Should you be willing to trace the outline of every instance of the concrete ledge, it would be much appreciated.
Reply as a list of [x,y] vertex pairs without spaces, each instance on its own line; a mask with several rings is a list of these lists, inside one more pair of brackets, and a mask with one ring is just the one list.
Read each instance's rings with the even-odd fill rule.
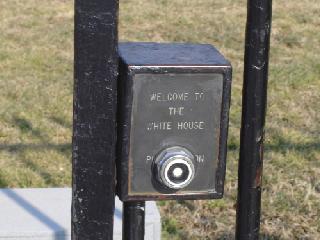
[[[0,239],[20,240],[24,239],[41,240],[71,240],[71,226],[70,222],[71,216],[71,188],[47,188],[45,189],[0,189]],[[146,202],[146,216],[145,225],[146,229],[145,240],[160,240],[161,230],[160,214],[154,202]],[[116,205],[114,221],[114,240],[120,240],[122,236],[121,232],[122,226],[122,202],[116,198]]]

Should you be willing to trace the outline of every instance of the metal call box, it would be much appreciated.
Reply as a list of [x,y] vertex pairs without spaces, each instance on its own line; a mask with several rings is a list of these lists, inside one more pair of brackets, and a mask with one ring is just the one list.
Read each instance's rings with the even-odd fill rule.
[[121,200],[125,201],[136,200],[191,199],[222,198],[225,174],[229,103],[230,105],[231,65],[212,45],[193,44],[122,43],[119,45],[120,59],[120,73],[118,89],[118,107],[117,180],[117,192]]

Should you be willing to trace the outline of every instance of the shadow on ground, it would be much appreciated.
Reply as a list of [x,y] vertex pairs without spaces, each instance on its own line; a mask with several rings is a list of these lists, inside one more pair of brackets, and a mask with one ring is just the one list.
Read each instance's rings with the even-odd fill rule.
[[54,240],[67,240],[67,236],[66,238],[67,233],[65,227],[61,225],[44,213],[39,209],[31,203],[14,191],[10,189],[5,189],[1,191],[4,194],[23,209],[29,214],[31,215],[43,224],[52,231],[54,236],[53,237]]
[[[24,118],[14,116],[10,122],[15,128],[19,130],[22,135],[27,134],[28,139],[33,139],[40,143],[4,143],[0,144],[0,152],[4,151],[10,154],[14,155],[14,161],[23,165],[23,167],[27,168],[38,174],[43,180],[45,184],[55,186],[59,184],[55,179],[54,176],[56,173],[49,171],[46,167],[46,161],[42,164],[38,164],[35,160],[28,156],[30,152],[33,156],[37,156],[38,153],[48,151],[52,151],[57,152],[63,155],[67,159],[71,162],[71,143],[52,143],[50,137],[46,133],[46,132],[36,128],[33,126],[32,122]],[[52,117],[48,119],[54,123],[60,125],[65,128],[70,128],[71,126],[65,121],[61,118],[57,117]],[[5,177],[6,175],[0,171],[0,187],[8,187],[9,184]],[[50,161],[47,163],[50,164]]]

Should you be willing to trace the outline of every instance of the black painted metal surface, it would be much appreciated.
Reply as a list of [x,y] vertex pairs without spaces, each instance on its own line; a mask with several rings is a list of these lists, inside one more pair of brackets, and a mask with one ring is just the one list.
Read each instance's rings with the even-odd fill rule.
[[[120,47],[120,65],[118,126],[117,180],[117,192],[120,198],[125,201],[140,200],[178,199],[195,199],[222,198],[225,171],[226,149],[231,80],[231,65],[216,49],[209,45],[195,44],[168,44],[146,43],[122,43]],[[152,162],[155,155],[165,148],[178,145],[184,147],[196,154],[207,154],[206,162],[194,163],[199,167],[193,182],[182,191],[170,192],[161,191],[152,180]],[[160,99],[154,101],[153,93],[160,93],[164,95],[173,91],[188,93],[188,100],[180,102],[176,101],[169,103]],[[182,121],[204,121],[203,127],[207,126],[207,130],[197,129],[177,130],[177,124]],[[155,121],[172,121],[172,129],[155,131],[150,123]],[[171,116],[168,111],[169,107],[180,107],[185,107],[184,115]],[[204,91],[206,99],[197,103],[195,95],[197,91]]]
[[219,51],[212,46],[208,44],[175,43],[161,43],[163,44],[148,42],[126,42],[124,43],[120,43],[119,51],[125,58],[126,64],[134,66],[204,66],[208,66],[212,65],[223,66],[229,66],[230,64]]
[[142,240],[144,239],[145,231],[145,202],[133,201],[135,202],[124,202],[123,207],[123,219],[122,238],[124,240]]
[[259,239],[261,200],[261,183],[263,163],[263,150],[264,130],[266,110],[268,70],[269,52],[272,11],[272,0],[248,0],[248,11],[246,33],[245,56],[242,119],[240,155],[238,189],[237,214],[236,239],[244,240]]
[[72,239],[94,240],[103,239],[113,239],[114,192],[115,166],[114,162],[115,154],[115,140],[116,88],[116,83],[118,67],[117,40],[117,31],[118,1],[114,0],[75,0],[75,45],[74,102],[73,137],[73,181],[72,216]]

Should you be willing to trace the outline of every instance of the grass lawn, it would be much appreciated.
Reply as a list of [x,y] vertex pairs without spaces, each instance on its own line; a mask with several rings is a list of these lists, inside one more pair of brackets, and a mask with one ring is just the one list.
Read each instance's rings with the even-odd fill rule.
[[[70,186],[71,176],[71,135],[72,113],[73,61],[73,2],[65,0],[26,0],[0,1],[0,187],[35,187]],[[264,239],[320,239],[320,22],[320,0],[276,0],[274,4],[270,67],[263,189],[261,234]],[[245,22],[246,18],[246,2],[242,0],[227,0],[223,1],[209,0],[122,0],[120,6],[120,39],[132,41],[164,41],[212,43],[231,61],[234,68],[227,173],[224,199],[212,201],[182,201],[159,202],[163,223],[163,239],[233,239],[235,224],[235,208],[237,185],[237,167],[239,148],[239,139]]]

